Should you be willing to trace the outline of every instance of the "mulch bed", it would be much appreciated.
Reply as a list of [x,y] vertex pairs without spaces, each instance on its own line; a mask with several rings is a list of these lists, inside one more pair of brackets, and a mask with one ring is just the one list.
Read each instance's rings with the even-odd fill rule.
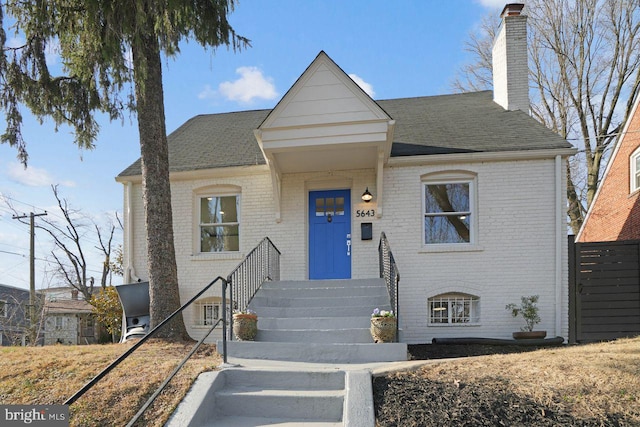
[[485,355],[518,353],[537,350],[544,347],[534,346],[502,345],[457,344],[420,344],[416,345],[409,345],[408,349],[411,359],[416,360],[424,360],[478,356]]
[[[576,419],[570,414],[554,408],[544,407],[529,399],[510,392],[507,382],[499,379],[481,384],[459,382],[446,379],[442,382],[430,380],[411,374],[392,375],[376,377],[373,383],[375,413],[378,427],[445,426],[597,426],[623,426],[628,424],[616,418],[606,419]],[[469,345],[409,345],[409,351],[413,359],[432,359],[530,351],[536,349],[529,347]]]

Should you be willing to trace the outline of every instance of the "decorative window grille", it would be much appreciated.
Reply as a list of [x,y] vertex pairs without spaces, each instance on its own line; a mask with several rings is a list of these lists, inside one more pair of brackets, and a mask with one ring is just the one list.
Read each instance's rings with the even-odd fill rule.
[[428,299],[428,313],[430,325],[440,325],[445,324],[450,325],[471,324],[475,324],[479,323],[479,298],[475,296],[466,294],[457,294],[451,293],[436,296]]
[[[194,324],[197,326],[210,326],[216,323],[222,317],[222,307],[221,298],[217,297],[209,297],[195,303],[196,314]],[[229,314],[230,307],[227,305],[227,311]]]

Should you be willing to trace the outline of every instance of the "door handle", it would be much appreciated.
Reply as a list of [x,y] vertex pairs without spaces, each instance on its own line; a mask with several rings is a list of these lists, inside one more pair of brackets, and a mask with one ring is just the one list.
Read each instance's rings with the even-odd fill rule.
[[347,235],[347,242],[346,240],[347,248],[347,256],[350,256],[351,254],[351,240],[350,235],[351,234]]

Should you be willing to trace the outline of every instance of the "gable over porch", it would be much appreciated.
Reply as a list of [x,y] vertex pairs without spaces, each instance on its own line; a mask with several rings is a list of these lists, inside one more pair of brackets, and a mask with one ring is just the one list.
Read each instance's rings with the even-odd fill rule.
[[376,170],[377,216],[382,217],[382,187],[384,166],[390,157],[395,121],[374,101],[339,67],[324,52],[320,53],[255,131],[255,136],[267,162],[271,173],[276,221],[281,221],[282,203],[282,175],[288,173],[315,172],[366,169]]

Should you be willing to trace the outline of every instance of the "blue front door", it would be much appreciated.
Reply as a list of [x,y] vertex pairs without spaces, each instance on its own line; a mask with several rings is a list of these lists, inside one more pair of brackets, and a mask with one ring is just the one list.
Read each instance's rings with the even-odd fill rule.
[[331,190],[329,191],[313,191],[309,193],[309,279],[340,279],[351,278],[351,235],[350,190]]

